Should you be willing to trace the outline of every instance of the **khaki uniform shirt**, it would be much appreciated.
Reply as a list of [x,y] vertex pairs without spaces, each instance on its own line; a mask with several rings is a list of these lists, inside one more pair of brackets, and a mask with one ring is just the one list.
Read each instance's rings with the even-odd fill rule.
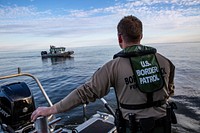
[[[97,99],[101,98],[108,94],[110,90],[110,87],[114,87],[116,90],[118,99],[120,103],[129,104],[139,104],[146,103],[147,99],[145,94],[141,92],[136,88],[132,87],[136,85],[133,79],[133,72],[130,63],[129,59],[127,58],[118,57],[108,62],[95,72],[89,81],[74,90],[67,96],[64,99],[57,103],[55,105],[58,111],[58,112],[62,112],[67,111],[79,105],[84,103],[93,102]],[[166,83],[164,88],[154,93],[153,98],[154,101],[168,99],[170,95],[174,94],[174,71],[175,67],[169,60],[156,52],[156,56],[159,63],[160,67],[164,69],[166,73],[164,78]],[[132,113],[136,114],[136,119],[151,117],[159,118],[166,115],[165,105],[162,107],[152,107],[144,109],[135,110],[131,110],[121,109],[124,118],[128,120],[128,113]],[[130,84],[126,84],[128,78],[129,80]]]

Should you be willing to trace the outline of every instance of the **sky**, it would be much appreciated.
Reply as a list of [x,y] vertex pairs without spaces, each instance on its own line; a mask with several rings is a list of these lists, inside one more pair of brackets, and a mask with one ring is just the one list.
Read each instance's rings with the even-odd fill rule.
[[15,50],[26,50],[47,49],[50,45],[63,46],[68,48],[73,47],[91,46],[102,45],[118,45],[116,28],[118,23],[124,16],[133,15],[139,18],[143,23],[143,37],[142,44],[162,43],[183,42],[200,42],[200,0],[0,0],[0,51]]

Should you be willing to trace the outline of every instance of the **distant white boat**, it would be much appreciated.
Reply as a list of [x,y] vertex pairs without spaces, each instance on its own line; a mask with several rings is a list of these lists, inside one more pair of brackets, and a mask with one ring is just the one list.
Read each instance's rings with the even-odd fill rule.
[[51,45],[50,48],[49,52],[45,51],[41,51],[41,56],[44,57],[70,57],[73,53],[74,55],[74,51],[65,51],[66,48],[64,47],[56,47]]

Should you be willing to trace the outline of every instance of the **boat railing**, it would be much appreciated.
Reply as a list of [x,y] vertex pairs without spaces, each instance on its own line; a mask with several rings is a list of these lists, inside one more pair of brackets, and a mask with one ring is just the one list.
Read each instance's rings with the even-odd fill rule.
[[[52,102],[51,101],[45,91],[42,85],[38,79],[39,78],[37,78],[31,74],[29,73],[23,73],[21,72],[21,68],[16,69],[18,70],[18,73],[16,74],[14,74],[6,76],[2,76],[1,75],[0,80],[5,79],[17,77],[23,76],[27,76],[33,78],[36,82],[42,93],[47,101],[49,105],[49,106],[53,106]],[[114,112],[107,102],[104,98],[101,98],[101,100],[104,104],[108,111],[114,116],[115,116],[114,113]],[[85,121],[86,119],[86,104],[84,104],[83,107],[83,114]]]
[[17,77],[23,76],[27,76],[33,78],[36,82],[42,93],[47,101],[49,105],[49,106],[53,106],[52,102],[51,101],[45,91],[43,87],[38,79],[39,78],[37,78],[31,74],[27,73],[23,73],[21,72],[21,68],[18,68],[18,73],[16,74],[14,74],[6,76],[2,76],[1,75],[0,80],[5,79]]
[[[47,124],[47,127],[50,127],[51,132],[56,133],[60,132],[63,129],[61,128],[60,128],[56,130],[54,130],[53,124],[54,124],[62,119],[60,118],[56,118],[52,115],[48,117],[49,122],[46,123],[44,119],[47,119],[44,117],[40,118],[40,116],[37,120],[36,119],[37,123],[35,123],[35,128],[37,129],[30,133],[40,133],[39,131],[41,130],[41,132],[42,133],[44,129],[41,129],[40,129],[42,125],[43,125],[43,126]],[[53,106],[53,105],[47,94],[44,89],[38,78],[37,78],[31,74],[29,73],[23,73],[21,72],[21,68],[17,68],[18,72],[15,74],[13,74],[5,76],[1,76],[0,79],[0,80],[7,79],[11,78],[24,76],[31,77],[33,79],[34,79],[38,86],[45,98],[49,105],[49,106]],[[116,116],[114,114],[114,112],[110,106],[108,104],[104,98],[101,98],[101,100],[104,104],[105,106],[111,114],[112,116]],[[84,121],[87,121],[86,110],[86,104],[84,104],[83,107],[83,113]],[[25,129],[21,129],[22,131],[17,131],[17,133],[23,133],[23,131]],[[46,127],[45,130],[48,130]],[[40,124],[37,124],[38,123]]]

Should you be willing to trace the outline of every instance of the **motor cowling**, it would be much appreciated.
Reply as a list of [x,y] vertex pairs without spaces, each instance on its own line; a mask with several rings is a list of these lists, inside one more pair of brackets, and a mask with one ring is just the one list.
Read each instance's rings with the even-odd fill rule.
[[41,55],[43,55],[47,54],[47,51],[43,51],[42,50]]
[[29,88],[26,83],[22,82],[16,82],[10,84],[4,85],[0,87],[0,122],[1,124],[5,124],[10,127],[15,131],[23,128],[30,124],[31,124],[31,115],[32,113],[35,109],[35,105],[33,96]]

